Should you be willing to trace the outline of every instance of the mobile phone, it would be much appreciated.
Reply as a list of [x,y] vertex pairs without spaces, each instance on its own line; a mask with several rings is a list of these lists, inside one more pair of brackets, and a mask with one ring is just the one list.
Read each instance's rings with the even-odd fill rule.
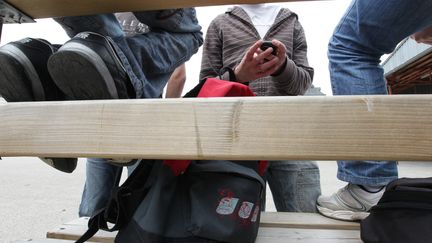
[[264,41],[260,47],[261,50],[264,51],[269,48],[271,47],[273,49],[272,54],[273,55],[277,55],[277,47],[274,45],[273,45],[271,41]]

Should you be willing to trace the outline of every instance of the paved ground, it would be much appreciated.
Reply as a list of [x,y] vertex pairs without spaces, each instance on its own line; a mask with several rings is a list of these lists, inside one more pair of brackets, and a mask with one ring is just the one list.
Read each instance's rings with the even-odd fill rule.
[[[0,243],[24,239],[40,239],[45,237],[45,232],[63,223],[71,220],[77,218],[77,210],[85,177],[85,163],[81,160],[76,171],[72,174],[67,174],[59,172],[49,167],[35,158],[3,158],[0,162]],[[322,190],[324,195],[330,193],[345,185],[344,183],[336,179],[336,163],[332,161],[326,161],[324,162],[319,162],[321,174]],[[400,164],[400,177],[423,177],[432,176],[432,163],[404,162]],[[274,207],[269,196],[267,204],[267,211],[274,211]]]

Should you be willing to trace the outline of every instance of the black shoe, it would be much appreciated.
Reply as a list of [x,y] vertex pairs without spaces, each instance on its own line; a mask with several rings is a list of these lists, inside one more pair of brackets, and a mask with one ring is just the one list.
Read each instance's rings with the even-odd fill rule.
[[[65,95],[56,86],[50,76],[47,69],[47,65],[48,58],[59,48],[42,39],[25,38],[19,41],[9,43],[0,48],[0,94],[7,102],[40,101],[65,100]],[[41,158],[47,164],[58,170],[69,173],[73,172],[77,165],[77,158],[53,158],[49,159]]]
[[25,38],[19,41],[8,43],[0,48],[0,94],[7,102],[29,101],[64,100],[64,95],[57,87],[52,80],[48,72],[46,65],[48,58],[55,52],[56,48],[47,41],[42,39]]
[[41,160],[50,166],[56,169],[66,173],[71,173],[76,169],[77,165],[77,159],[75,158],[40,158]]
[[67,42],[53,55],[48,59],[48,70],[58,87],[69,97],[80,100],[97,99],[110,99],[133,98],[135,93],[126,71],[108,38],[96,33],[88,32],[82,32]]

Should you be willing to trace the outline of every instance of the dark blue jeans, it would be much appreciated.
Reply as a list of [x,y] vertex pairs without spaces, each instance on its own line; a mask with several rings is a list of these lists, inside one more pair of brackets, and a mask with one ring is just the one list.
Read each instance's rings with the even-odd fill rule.
[[[427,27],[432,25],[432,1],[418,0],[354,0],[338,24],[330,41],[328,53],[332,88],[334,95],[366,95],[387,94],[386,84],[380,62],[381,56],[387,53],[391,53],[399,42],[408,36]],[[397,165],[395,161],[338,161],[338,179],[356,184],[375,186],[385,185],[398,177]]]

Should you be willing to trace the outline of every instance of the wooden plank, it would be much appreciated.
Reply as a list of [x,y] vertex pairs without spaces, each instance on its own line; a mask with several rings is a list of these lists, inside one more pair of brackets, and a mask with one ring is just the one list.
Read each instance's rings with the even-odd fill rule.
[[[320,229],[343,230],[360,230],[359,223],[349,222],[330,219],[315,213],[295,213],[273,212],[263,212],[261,215],[260,226],[266,228],[279,228],[302,229]],[[88,221],[88,217],[82,217],[66,223],[48,232],[47,233],[47,238],[51,238],[73,240],[75,240],[86,231]],[[111,242],[117,233],[113,232],[99,231],[93,238],[92,240],[98,242]]]
[[317,229],[301,229],[279,228],[260,228],[255,243],[322,243],[363,243],[360,239],[360,232],[357,230],[339,230]]
[[12,243],[29,243],[27,242],[36,243],[73,243],[74,241],[69,240],[51,239],[29,239],[27,240],[19,240],[11,242]]
[[[311,243],[337,243],[341,242],[352,243],[357,243],[361,242],[358,228],[357,230],[315,229],[311,228],[307,229],[301,228],[294,228],[286,227],[288,225],[283,225],[284,227],[260,227],[256,243],[284,243],[288,242]],[[47,238],[55,239],[76,240],[85,232],[87,223],[87,218],[81,218],[65,224],[47,233]],[[109,232],[99,231],[90,241],[99,242],[110,243],[114,242],[115,232]],[[298,213],[299,215],[303,215],[303,213]],[[314,222],[310,222],[311,224],[315,224]],[[295,224],[289,224],[292,225],[295,227]],[[268,214],[267,212],[262,215]]]
[[[66,223],[52,230],[47,232],[46,236],[47,238],[56,239],[73,240],[77,240],[81,236],[82,236],[87,229],[88,217],[83,217]],[[116,236],[116,232],[110,232],[99,230],[89,241],[96,242],[100,242],[109,243],[114,242],[114,237]]]
[[[279,228],[260,228],[256,241],[256,243],[288,243],[286,242],[295,243],[361,243],[359,231],[349,230],[340,230],[318,229],[301,229]],[[81,235],[76,235],[77,231],[68,231],[72,234],[55,235],[51,234],[47,236],[56,239],[76,240]],[[95,237],[90,240],[93,242],[113,243],[115,234],[112,237],[108,238]],[[73,230],[79,230],[77,228]]]
[[75,16],[102,13],[108,13],[128,11],[137,11],[161,9],[206,6],[232,4],[259,3],[268,2],[280,2],[303,1],[315,1],[313,0],[274,0],[270,1],[264,0],[182,0],[150,1],[134,0],[80,0],[7,0],[7,2],[28,15],[33,18],[40,18],[66,16]]
[[250,160],[262,159],[273,160],[385,160],[432,161],[432,95],[407,95],[405,96],[346,96],[324,97],[259,97],[192,99],[160,99],[89,101],[11,103],[0,104],[0,156],[80,157],[171,159],[217,159]]
[[360,224],[356,222],[351,222],[336,220],[328,218],[316,213],[294,213],[288,212],[266,212],[261,214],[260,227],[285,228],[312,229],[324,229],[347,230],[360,230]]

